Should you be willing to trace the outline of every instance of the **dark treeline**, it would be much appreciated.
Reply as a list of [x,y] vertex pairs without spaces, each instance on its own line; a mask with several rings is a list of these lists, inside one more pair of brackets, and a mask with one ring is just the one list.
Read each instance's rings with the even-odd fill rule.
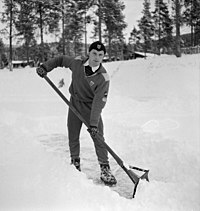
[[[200,0],[155,0],[154,10],[151,10],[151,5],[149,0],[144,0],[144,8],[142,12],[143,14],[142,18],[138,21],[138,25],[139,29],[133,28],[131,35],[129,39],[132,44],[131,47],[134,47],[135,50],[142,50],[145,52],[150,52],[155,53],[159,55],[163,53],[175,54],[177,57],[181,57],[181,47],[191,47],[196,46],[200,44]],[[191,33],[185,36],[182,36],[180,31],[182,27],[186,27],[191,29]]]
[[[181,47],[187,46],[197,46],[200,42],[200,0],[155,0],[153,5],[151,5],[152,1],[148,0],[143,1],[144,6],[141,18],[130,34],[128,43],[125,41],[124,30],[127,26],[124,15],[125,3],[121,0],[22,0],[3,0],[4,6],[1,20],[6,26],[5,30],[1,32],[9,38],[8,55],[5,54],[6,49],[4,43],[0,39],[0,51],[1,55],[0,62],[5,65],[12,64],[12,60],[32,60],[42,62],[51,57],[61,54],[73,56],[83,54],[87,55],[87,24],[93,24],[93,38],[97,40],[101,40],[106,44],[108,53],[108,59],[128,59],[133,57],[134,51],[150,52],[158,54],[165,53],[174,54],[179,58],[181,55]],[[182,39],[180,29],[183,24],[191,28],[190,33],[186,39]],[[55,42],[49,43],[44,42],[45,35],[50,35],[54,38]],[[14,40],[17,41],[17,47],[13,45]]]

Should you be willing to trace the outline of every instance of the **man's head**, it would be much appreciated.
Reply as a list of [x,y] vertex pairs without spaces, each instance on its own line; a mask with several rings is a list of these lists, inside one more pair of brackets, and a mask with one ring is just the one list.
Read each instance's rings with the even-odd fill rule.
[[99,66],[102,61],[104,56],[106,53],[106,49],[104,45],[99,41],[95,41],[97,42],[92,43],[89,48],[89,65],[93,67],[98,66]]

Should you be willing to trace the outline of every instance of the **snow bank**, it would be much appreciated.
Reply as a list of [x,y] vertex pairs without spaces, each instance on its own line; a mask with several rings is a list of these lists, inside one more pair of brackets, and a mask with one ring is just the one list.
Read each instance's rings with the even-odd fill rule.
[[[107,187],[94,184],[90,178],[99,178],[99,172],[93,146],[87,132],[83,129],[81,137],[83,173],[78,173],[69,162],[69,152],[67,140],[66,125],[67,107],[45,81],[37,76],[33,68],[17,69],[12,72],[5,70],[0,70],[0,132],[1,136],[0,145],[0,210],[97,210],[101,211],[108,210],[149,210],[182,210],[200,210],[199,198],[200,194],[199,179],[200,167],[199,148],[199,73],[200,69],[199,60],[199,55],[184,56],[178,59],[172,56],[165,56],[127,61],[121,61],[105,64],[111,78],[111,84],[108,102],[103,113],[106,141],[127,164],[139,166],[150,169],[150,183],[141,181],[135,199],[130,200],[126,195],[132,193],[133,185],[111,157],[112,168],[118,180],[118,186],[112,190]],[[70,72],[62,69],[50,73],[49,77],[57,84],[61,78],[65,78],[65,86],[61,89],[67,97],[69,96],[67,91],[70,80]]]

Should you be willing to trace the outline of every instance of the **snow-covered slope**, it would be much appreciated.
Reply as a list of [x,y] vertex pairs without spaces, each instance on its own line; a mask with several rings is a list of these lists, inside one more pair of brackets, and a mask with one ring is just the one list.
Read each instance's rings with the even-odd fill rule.
[[[112,190],[107,187],[95,184],[89,178],[99,178],[99,168],[94,151],[92,142],[84,127],[81,134],[81,141],[82,173],[77,172],[70,164],[66,125],[67,107],[47,83],[37,76],[34,68],[17,69],[12,72],[5,70],[0,70],[0,211],[11,210],[97,210],[124,210],[148,210],[152,211],[159,210],[189,210],[198,211],[200,207],[199,199],[200,195],[200,170],[199,115],[200,55],[184,55],[178,59],[173,56],[150,57],[146,60],[142,59],[109,63],[105,64],[111,79],[109,99],[103,113],[106,141],[126,163],[150,169],[150,183],[141,181],[135,199],[129,199],[132,193],[133,185],[111,157],[111,167],[118,180],[118,186]],[[65,86],[61,89],[68,98],[68,87],[70,80],[70,71],[61,68],[49,73],[49,77],[57,84],[61,78],[65,78]]]

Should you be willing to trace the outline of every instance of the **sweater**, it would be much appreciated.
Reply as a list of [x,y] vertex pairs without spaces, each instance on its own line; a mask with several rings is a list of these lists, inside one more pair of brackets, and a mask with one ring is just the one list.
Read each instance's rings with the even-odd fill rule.
[[60,56],[49,60],[47,62],[43,63],[43,65],[46,69],[48,73],[49,72],[55,68],[60,67],[64,67],[69,68],[72,72],[72,78],[71,83],[69,89],[69,91],[72,97],[79,101],[80,101],[91,104],[90,125],[98,127],[99,120],[103,109],[106,103],[109,89],[109,77],[105,69],[101,63],[100,66],[96,72],[92,75],[90,76],[86,76],[85,71],[84,63],[85,63],[87,59],[81,58],[80,57],[74,58],[66,56]]

